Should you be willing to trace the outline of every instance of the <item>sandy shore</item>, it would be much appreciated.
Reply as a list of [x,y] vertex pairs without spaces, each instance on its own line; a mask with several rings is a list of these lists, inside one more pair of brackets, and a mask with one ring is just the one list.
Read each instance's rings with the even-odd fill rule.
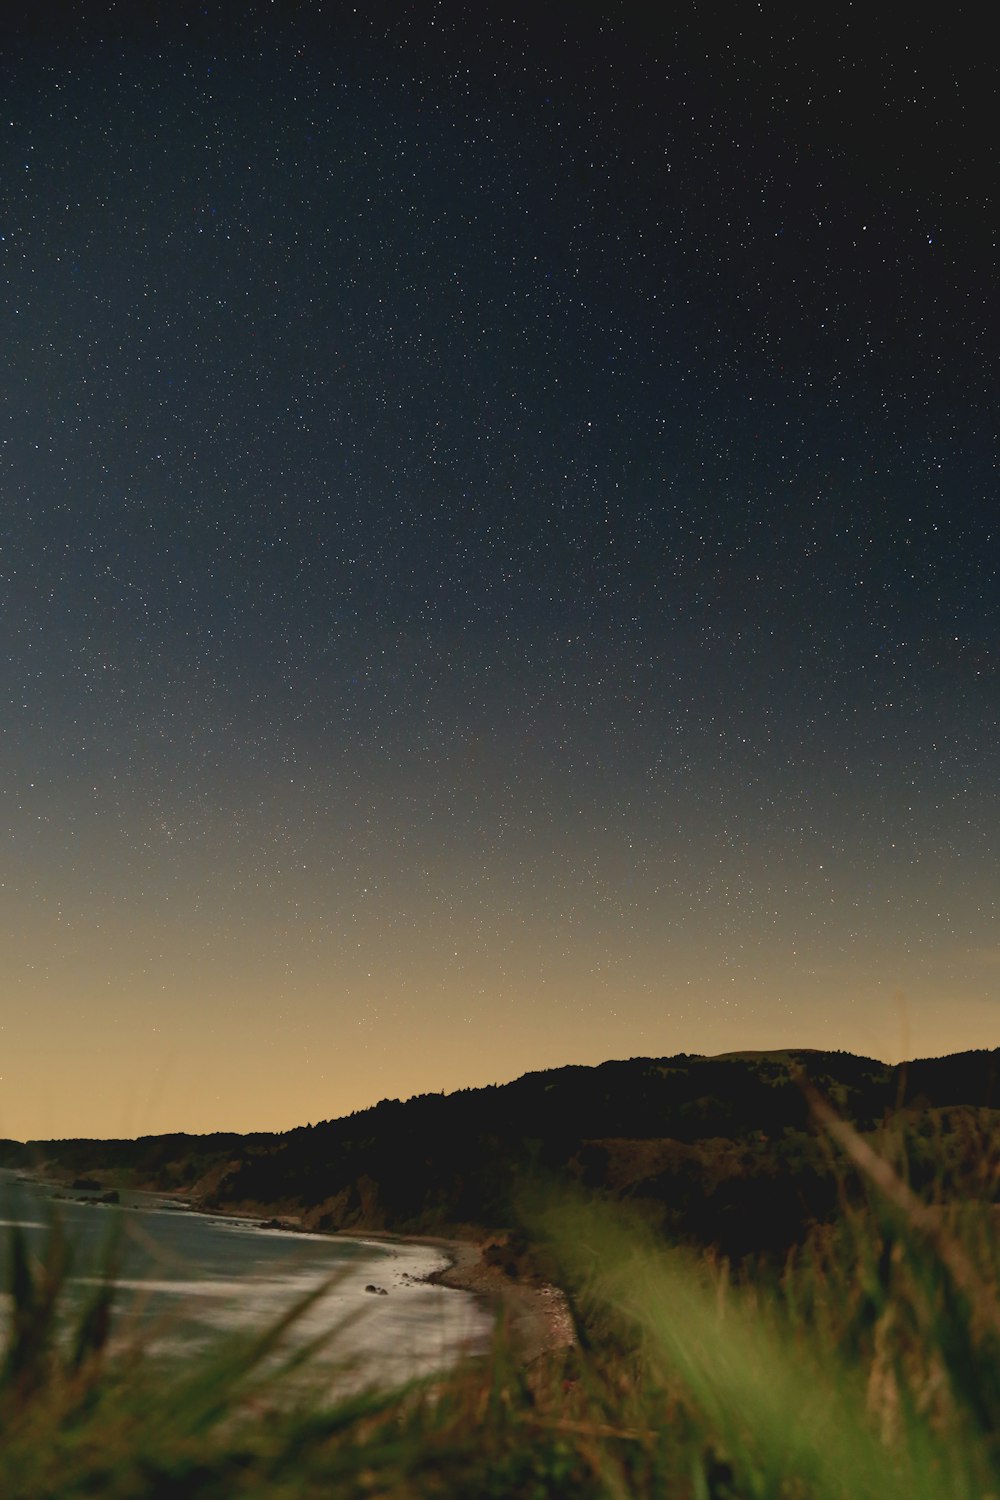
[[475,1295],[506,1320],[513,1347],[525,1364],[531,1364],[544,1356],[572,1346],[576,1342],[573,1322],[564,1292],[550,1283],[532,1283],[512,1278],[500,1267],[485,1261],[484,1252],[494,1241],[483,1242],[363,1231],[356,1234],[344,1233],[345,1237],[425,1245],[441,1251],[450,1263],[425,1277],[428,1282]]
[[492,1237],[479,1241],[397,1233],[359,1228],[339,1231],[318,1231],[308,1227],[299,1214],[280,1214],[270,1217],[264,1205],[250,1204],[204,1210],[190,1192],[143,1189],[161,1198],[168,1198],[196,1213],[204,1212],[221,1217],[238,1217],[260,1226],[302,1231],[322,1237],[427,1246],[442,1253],[448,1264],[423,1278],[429,1283],[473,1294],[499,1317],[505,1318],[513,1347],[525,1364],[531,1364],[545,1356],[573,1346],[576,1341],[574,1324],[564,1292],[553,1284],[514,1278],[501,1267],[486,1260],[483,1253],[498,1242]]
[[[524,1363],[530,1365],[547,1355],[569,1348],[576,1343],[575,1327],[564,1292],[554,1284],[517,1279],[484,1258],[484,1252],[498,1242],[492,1237],[480,1241],[405,1234],[359,1227],[334,1231],[306,1230],[319,1236],[365,1242],[422,1246],[441,1252],[448,1264],[420,1278],[428,1283],[470,1293],[506,1322],[513,1348]],[[301,1216],[288,1214],[262,1220],[260,1207],[241,1205],[239,1216],[265,1226],[299,1229],[305,1228]]]

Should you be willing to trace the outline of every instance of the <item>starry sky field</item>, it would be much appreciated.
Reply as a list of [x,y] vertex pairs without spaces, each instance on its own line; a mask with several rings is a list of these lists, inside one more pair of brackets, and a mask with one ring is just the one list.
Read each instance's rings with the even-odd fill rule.
[[995,65],[984,29],[951,7],[901,29],[856,7],[668,8],[653,22],[639,5],[376,4],[76,6],[0,27],[0,1075],[0,1136],[44,1136],[293,1127],[397,1096],[505,1080],[529,1069],[617,1057],[794,1045],[843,1048],[891,1059],[1000,1042],[1000,812]]

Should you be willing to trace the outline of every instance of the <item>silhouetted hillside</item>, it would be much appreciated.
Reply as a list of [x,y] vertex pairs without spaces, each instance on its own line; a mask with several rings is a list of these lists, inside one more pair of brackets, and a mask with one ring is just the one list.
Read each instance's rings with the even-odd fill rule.
[[729,1254],[788,1247],[810,1222],[834,1213],[839,1189],[828,1146],[815,1136],[804,1078],[862,1131],[872,1131],[902,1110],[915,1141],[914,1167],[925,1179],[940,1169],[943,1136],[954,1163],[972,1150],[967,1111],[990,1109],[998,1100],[996,1051],[978,1051],[895,1066],[841,1052],[791,1051],[628,1060],[530,1073],[506,1085],[386,1102],[343,1118],[278,1134],[143,1137],[136,1141],[0,1142],[0,1164],[23,1167],[34,1163],[58,1178],[98,1175],[111,1184],[194,1190],[203,1206],[233,1211],[298,1214],[309,1227],[323,1229],[384,1228],[426,1232],[459,1226],[508,1227],[515,1221],[518,1185],[539,1170],[578,1181],[593,1191],[632,1200],[668,1233],[720,1245]]

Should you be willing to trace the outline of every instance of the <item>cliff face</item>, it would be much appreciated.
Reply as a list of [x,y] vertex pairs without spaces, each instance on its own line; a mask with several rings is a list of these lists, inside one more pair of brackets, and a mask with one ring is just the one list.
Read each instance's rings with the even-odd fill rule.
[[872,1059],[812,1051],[632,1060],[529,1074],[505,1086],[386,1102],[352,1116],[280,1134],[146,1137],[136,1141],[63,1141],[0,1145],[0,1162],[21,1167],[34,1161],[62,1179],[94,1174],[109,1186],[152,1186],[191,1192],[207,1208],[265,1214],[295,1214],[313,1229],[391,1229],[428,1233],[466,1224],[501,1229],[516,1222],[518,1197],[526,1180],[554,1176],[608,1196],[630,1199],[669,1233],[714,1243],[731,1255],[788,1247],[810,1222],[836,1212],[839,1178],[814,1130],[802,1076],[862,1130],[871,1130],[893,1115],[907,1122],[911,1175],[940,1170],[943,1139],[951,1168],[958,1170],[971,1149],[970,1112],[989,1125],[997,1088],[1000,1052],[975,1052],[891,1067]]

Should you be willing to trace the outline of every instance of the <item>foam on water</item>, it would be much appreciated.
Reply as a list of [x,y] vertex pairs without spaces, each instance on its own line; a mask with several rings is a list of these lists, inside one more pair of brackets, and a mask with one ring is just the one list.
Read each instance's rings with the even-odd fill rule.
[[[118,1212],[70,1200],[48,1204],[43,1188],[25,1184],[5,1195],[9,1214],[0,1223],[21,1225],[35,1250],[43,1248],[50,1210],[56,1212],[76,1249],[79,1272],[70,1285],[81,1294],[99,1278],[101,1252],[114,1221],[123,1228],[121,1270],[116,1277],[123,1324],[140,1327],[158,1352],[166,1356],[205,1346],[221,1335],[262,1332],[311,1293],[322,1292],[301,1314],[288,1336],[292,1345],[332,1335],[318,1359],[353,1367],[352,1383],[394,1383],[447,1367],[463,1354],[485,1348],[493,1321],[471,1295],[428,1284],[422,1279],[447,1262],[440,1249],[429,1245],[333,1237],[261,1226],[249,1221],[180,1212],[144,1195],[128,1194],[129,1206]],[[372,1295],[369,1286],[382,1287],[388,1295]]]

